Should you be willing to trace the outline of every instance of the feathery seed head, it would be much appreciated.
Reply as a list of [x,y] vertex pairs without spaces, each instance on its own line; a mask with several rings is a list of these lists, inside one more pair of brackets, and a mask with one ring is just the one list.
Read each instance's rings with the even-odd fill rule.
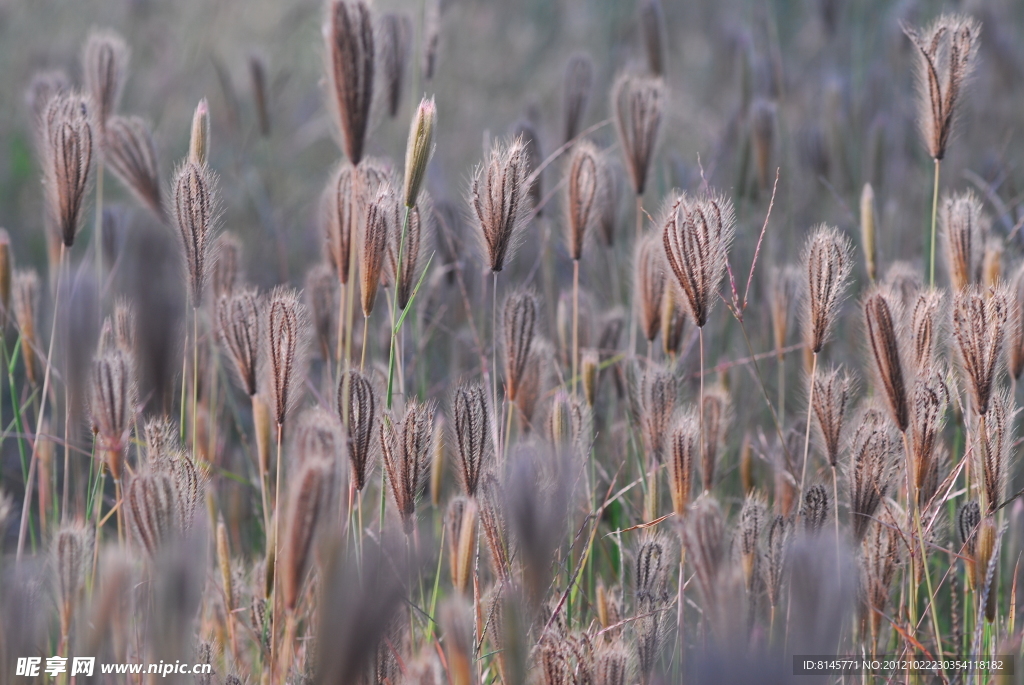
[[701,471],[703,488],[706,493],[712,488],[718,454],[725,441],[725,437],[731,418],[731,410],[728,392],[721,386],[707,388],[703,397],[703,445]]
[[597,349],[589,348],[580,350],[580,373],[583,396],[587,405],[592,410],[596,402],[597,391],[600,367],[600,354]]
[[911,463],[920,506],[925,507],[934,495],[932,475],[937,474],[938,454],[941,445],[940,437],[950,396],[949,391],[940,372],[933,370],[922,370],[913,388],[910,424]]
[[679,380],[672,372],[653,366],[645,370],[640,379],[640,386],[637,395],[641,424],[648,449],[652,454],[656,463],[660,463],[664,452],[664,443],[678,402]]
[[747,496],[740,514],[739,529],[739,549],[748,592],[753,592],[762,574],[760,567],[762,562],[760,544],[765,527],[767,514],[767,510],[763,496],[752,494]]
[[199,307],[208,272],[207,266],[218,209],[216,197],[216,176],[205,166],[190,161],[183,164],[177,171],[174,186],[174,215],[187,269],[189,290],[193,308]]
[[657,335],[661,320],[662,301],[666,292],[666,268],[662,243],[658,236],[652,232],[639,237],[635,253],[634,270],[637,314],[641,328],[646,340],[651,343]]
[[302,365],[308,334],[305,306],[300,303],[296,290],[280,286],[272,290],[266,309],[266,326],[268,347],[265,357],[268,367],[272,390],[274,416],[278,426],[283,425],[287,411],[296,399],[296,393],[301,383]]
[[362,310],[365,317],[369,317],[373,309],[386,257],[389,242],[397,232],[401,230],[399,200],[392,186],[385,182],[378,188],[372,201],[367,205],[362,225],[359,247],[360,269],[360,291]]
[[851,269],[851,249],[849,239],[837,229],[821,224],[814,229],[806,244],[803,255],[804,268],[808,281],[806,323],[807,328],[805,336],[812,352],[819,353],[828,338],[846,288]]
[[509,400],[515,401],[527,364],[533,343],[539,305],[537,296],[528,290],[517,290],[508,296],[505,302],[503,313],[503,329],[505,344],[505,365],[506,389]]
[[1009,317],[1010,299],[1006,287],[984,289],[978,286],[970,286],[954,294],[953,302],[953,332],[972,399],[972,410],[980,416],[986,413],[997,381],[1002,347]]
[[637,613],[645,613],[655,607],[664,606],[669,600],[669,570],[672,566],[669,541],[663,536],[652,534],[644,537],[636,556],[634,578]]
[[234,292],[240,280],[242,257],[242,243],[236,234],[226,230],[218,236],[214,243],[211,282],[214,294],[217,301],[224,297],[230,297]]
[[478,501],[479,505],[480,524],[488,549],[492,571],[502,585],[510,579],[510,550],[504,493],[498,479],[492,473],[485,473],[481,478]]
[[600,167],[602,175],[601,185],[603,196],[598,208],[598,214],[596,218],[597,237],[601,244],[609,248],[614,247],[616,231],[619,221],[620,199],[622,187],[621,170],[617,163],[612,163],[606,156],[604,162]]
[[777,606],[780,598],[781,583],[785,566],[786,555],[791,529],[790,520],[781,515],[777,515],[770,525],[764,555],[764,579],[771,607]]
[[157,217],[162,219],[164,215],[159,174],[159,166],[156,148],[150,127],[142,118],[135,116],[122,116],[114,115],[107,121],[103,141],[103,150],[107,164],[112,172],[131,193],[138,202],[153,212]]
[[333,172],[321,196],[321,219],[324,230],[328,256],[335,269],[340,283],[347,284],[349,279],[350,255],[352,244],[353,227],[357,225],[361,202],[357,195],[357,180],[358,172],[349,162],[342,162]]
[[178,428],[168,416],[159,416],[147,420],[143,427],[144,440],[146,447],[147,461],[152,463],[171,458],[171,456],[180,452],[182,448],[179,438]]
[[478,166],[471,184],[469,202],[476,216],[489,267],[492,272],[501,272],[517,244],[529,207],[529,189],[523,186],[528,178],[529,155],[526,144],[520,137],[506,144],[497,143],[492,150],[488,164]]
[[175,492],[173,479],[169,474],[160,472],[139,473],[130,480],[124,495],[124,503],[129,532],[133,543],[145,551],[151,559],[155,558],[160,548],[181,531],[181,517]]
[[718,286],[726,270],[728,251],[732,241],[735,225],[735,214],[731,200],[723,196],[711,195],[692,199],[680,194],[666,210],[662,217],[664,251],[670,271],[675,277],[688,312],[700,329],[704,326],[716,297]]
[[590,56],[585,53],[573,53],[567,62],[564,79],[564,141],[568,142],[577,136],[581,128],[590,98],[594,79],[594,67]]
[[[377,402],[375,390],[369,378],[354,368],[339,379],[337,405],[340,417],[347,430],[348,452],[351,463],[352,478],[357,491],[361,491],[366,484],[367,470],[370,461],[373,439],[376,434],[377,412]],[[349,392],[348,402],[345,402],[344,393]],[[348,417],[343,415],[346,406]]]
[[625,685],[631,681],[630,661],[628,651],[620,638],[614,642],[601,644],[597,649],[595,654],[594,673],[593,685]]
[[864,300],[864,309],[868,340],[876,373],[880,382],[884,389],[888,407],[894,422],[901,432],[906,431],[909,420],[909,407],[899,330],[902,325],[902,312],[898,302],[891,294],[881,289],[876,289]]
[[567,239],[570,258],[578,261],[581,257],[585,238],[596,226],[605,197],[604,189],[602,185],[605,175],[603,171],[604,161],[601,152],[588,141],[581,141],[574,147],[569,163],[567,190]]
[[833,505],[828,491],[824,485],[818,484],[808,488],[804,495],[804,501],[800,512],[805,532],[814,535],[822,532],[831,514]]
[[455,391],[453,399],[453,430],[458,459],[457,466],[461,483],[467,495],[471,497],[475,496],[491,442],[489,436],[490,430],[486,391],[481,384],[461,384]]
[[842,430],[853,383],[851,377],[839,367],[834,367],[828,371],[814,378],[814,398],[813,409],[820,430],[826,458],[833,468],[837,466],[841,441]]
[[688,556],[692,561],[699,587],[706,606],[711,607],[717,606],[718,594],[718,576],[724,565],[726,558],[726,541],[725,520],[717,501],[708,495],[702,495],[694,504],[686,523],[683,536]]
[[883,519],[872,526],[862,544],[862,566],[865,586],[863,590],[866,601],[871,609],[869,620],[872,642],[877,644],[881,626],[881,621],[887,610],[891,588],[900,560],[899,548],[900,537],[892,517],[883,512]]
[[619,139],[635,194],[643,195],[661,124],[663,104],[666,95],[663,80],[655,77],[641,77],[622,73],[612,87],[612,109],[614,113]]
[[986,240],[988,236],[988,221],[983,212],[981,202],[971,190],[961,194],[943,196],[939,209],[940,233],[945,250],[946,265],[950,280],[952,292],[956,293],[969,285],[981,283]]
[[319,459],[306,459],[290,488],[287,517],[287,526],[281,551],[282,561],[281,578],[282,596],[286,610],[292,612],[296,607],[318,529],[325,522],[328,515],[328,494],[327,487],[330,483],[330,467],[328,463]]
[[81,96],[72,94],[57,94],[49,103],[41,123],[44,143],[43,158],[44,185],[49,225],[60,237],[66,247],[71,247],[81,224],[83,203],[90,183],[95,140],[91,103]]
[[427,165],[434,148],[433,135],[436,119],[436,106],[433,96],[429,100],[423,97],[411,124],[406,151],[404,189],[404,202],[406,207],[412,207],[416,205],[420,187],[424,178]]
[[889,490],[896,467],[896,456],[899,451],[898,440],[893,431],[890,424],[879,409],[869,408],[864,414],[851,443],[852,447],[851,463],[849,469],[851,523],[855,540],[859,542],[863,539],[876,512]]
[[262,346],[262,310],[261,301],[257,291],[252,288],[246,288],[234,293],[229,297],[223,297],[218,300],[217,317],[218,334],[233,364],[240,385],[250,397],[255,396],[258,389],[259,363]]
[[102,132],[110,118],[117,109],[125,81],[130,53],[127,45],[121,37],[110,31],[93,31],[89,35],[83,48],[82,59],[82,69],[85,88],[97,109],[96,122]]
[[413,532],[416,496],[424,480],[423,476],[429,467],[432,451],[434,410],[432,405],[410,401],[400,424],[396,418],[386,419],[381,423],[381,442],[383,459],[392,494],[407,535]]
[[775,350],[781,350],[786,344],[790,325],[793,316],[794,304],[797,300],[801,288],[799,268],[794,265],[788,265],[781,268],[773,267],[771,274],[769,304]]
[[911,320],[912,349],[913,355],[913,369],[919,375],[932,367],[935,358],[937,343],[939,336],[939,323],[938,314],[944,299],[943,294],[939,290],[930,289],[919,294],[913,306]]
[[919,124],[929,155],[937,161],[944,158],[950,138],[963,88],[974,67],[981,29],[981,24],[967,15],[944,14],[925,29],[915,29],[905,25],[901,28],[917,49],[918,59],[917,77],[920,102]]
[[305,293],[313,325],[313,329],[321,357],[326,362],[332,360],[333,340],[336,330],[335,316],[338,314],[336,280],[330,265],[322,262],[310,269],[307,273],[305,281]]
[[400,224],[388,244],[388,261],[384,272],[388,277],[390,282],[394,282],[394,273],[399,266],[397,257],[400,245],[402,245],[401,270],[398,279],[398,310],[405,310],[410,300],[417,281],[420,254],[427,252],[426,244],[433,234],[434,226],[433,202],[428,192],[422,191],[419,195],[418,203],[409,210],[403,246]]
[[[15,269],[12,280],[12,306],[15,322],[24,341],[23,348],[33,350],[38,343],[36,326],[39,303],[39,278],[35,269]],[[23,356],[27,378],[31,384],[35,385],[37,374],[35,354],[27,354]]]
[[1010,455],[1014,441],[1013,428],[1018,411],[1014,405],[1014,400],[1007,389],[995,393],[991,399],[988,412],[984,416],[977,433],[977,444],[974,450],[975,457],[981,462],[985,499],[985,513],[992,515],[1003,502],[1004,493]]
[[332,0],[328,4],[323,29],[325,44],[325,65],[329,86],[328,99],[342,138],[342,150],[353,166],[362,160],[374,90],[375,56],[373,21],[367,4],[361,1]]
[[412,23],[408,16],[388,13],[381,17],[379,30],[381,66],[387,103],[387,113],[392,119],[397,115],[401,99],[404,76],[410,52],[413,30]]
[[[128,353],[116,349],[101,353],[93,362],[90,402],[90,408],[93,422],[98,428],[101,448],[113,452],[120,452],[124,449],[138,401],[133,361]],[[120,465],[112,469],[115,479],[120,477]]]
[[[512,139],[521,139],[524,143],[527,159],[527,164],[526,168],[527,174],[532,176],[542,163],[541,146],[540,136],[532,123],[528,120],[522,119],[516,123],[512,130]],[[542,173],[538,173],[531,184],[528,193],[531,207],[539,217],[543,209],[538,207],[543,197]]]
[[957,511],[956,524],[960,541],[965,553],[970,557],[974,557],[976,544],[976,532],[981,520],[981,512],[979,504],[976,500],[969,500],[960,505]]
[[85,583],[86,572],[90,565],[92,554],[92,539],[89,529],[81,523],[66,523],[56,532],[52,545],[53,562],[55,570],[55,581],[62,636],[66,639],[69,633],[72,619]]

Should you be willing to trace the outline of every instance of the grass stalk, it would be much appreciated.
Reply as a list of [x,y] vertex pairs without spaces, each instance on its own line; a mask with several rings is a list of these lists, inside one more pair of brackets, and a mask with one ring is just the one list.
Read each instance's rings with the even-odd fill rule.
[[579,298],[579,259],[573,260],[573,312],[572,335],[572,393],[575,398],[577,392],[578,372],[578,357],[579,353],[578,334]]
[[937,207],[941,160],[936,158],[934,161],[934,176],[930,236],[929,287],[934,287],[935,255]]
[[52,364],[52,356],[59,313],[60,296],[63,279],[63,273],[65,269],[66,247],[62,241],[58,263],[58,273],[54,303],[53,317],[44,374],[44,379],[36,427],[33,437],[31,454],[21,517],[16,556],[16,561],[20,562],[23,553],[25,538],[29,520],[33,486],[38,458],[39,436],[45,416],[46,399],[49,387]]
[[812,417],[812,413],[814,398],[814,382],[818,361],[818,353],[814,353],[812,357],[812,367],[810,377],[810,386],[807,410],[804,451],[799,493],[797,504],[799,507],[802,500],[805,488],[807,465],[809,458],[809,446]]

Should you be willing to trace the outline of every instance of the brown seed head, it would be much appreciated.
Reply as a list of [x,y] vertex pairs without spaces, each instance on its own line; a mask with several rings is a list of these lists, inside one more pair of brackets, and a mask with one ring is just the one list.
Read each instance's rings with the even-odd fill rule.
[[363,1],[330,0],[323,28],[325,44],[325,65],[329,86],[328,98],[337,128],[341,135],[343,151],[350,162],[355,165],[361,161],[369,122],[374,89],[375,55],[373,21],[368,7]]
[[307,272],[304,292],[313,325],[313,329],[321,357],[326,363],[332,359],[333,341],[337,326],[335,318],[338,312],[336,280],[331,265],[322,263],[313,267]]
[[902,312],[895,297],[883,290],[876,289],[868,295],[864,302],[864,308],[867,336],[877,377],[885,392],[888,407],[894,423],[901,432],[906,431],[909,420],[909,406],[899,331],[902,321]]
[[434,216],[432,199],[426,191],[421,191],[419,195],[418,203],[409,210],[404,240],[402,240],[400,224],[388,244],[388,258],[384,272],[389,283],[394,283],[394,274],[399,266],[397,256],[402,245],[401,268],[398,280],[398,306],[401,311],[407,307],[419,277],[420,255],[430,250],[426,247],[434,231]]
[[899,452],[899,444],[890,424],[879,410],[870,407],[864,414],[852,442],[851,463],[849,469],[851,525],[856,542],[862,540],[876,511],[888,492],[896,466],[896,456]]
[[800,269],[792,264],[781,268],[776,267],[772,268],[769,302],[774,344],[777,351],[785,347],[796,301],[800,290]]
[[670,593],[668,581],[671,566],[669,541],[663,536],[653,534],[644,536],[636,556],[634,577],[636,608],[636,614],[645,613],[656,607],[662,606],[668,602]]
[[373,200],[367,205],[359,242],[360,276],[360,291],[362,310],[365,317],[369,317],[373,309],[387,253],[389,241],[401,229],[399,201],[392,186],[384,182],[376,192]]
[[523,139],[515,139],[507,144],[496,144],[492,150],[488,164],[477,167],[470,189],[469,202],[476,216],[489,267],[492,272],[501,271],[517,245],[530,203],[528,188],[524,186],[528,177],[529,154]]
[[955,294],[953,300],[953,331],[962,366],[971,394],[972,410],[980,416],[988,412],[989,402],[996,384],[1002,346],[1008,322],[1010,301],[1007,290],[1003,287],[985,290],[977,286],[971,286]]
[[36,327],[39,299],[39,278],[34,268],[15,270],[12,281],[12,307],[15,321],[23,341],[23,347],[27,352],[23,357],[27,376],[30,383],[34,385],[36,381],[36,370],[37,362],[34,350],[38,344]]
[[174,186],[174,216],[182,247],[188,275],[188,283],[193,307],[199,306],[207,276],[207,269],[214,227],[218,211],[216,197],[216,180],[214,174],[204,165],[186,161],[177,171]]
[[919,124],[929,155],[936,160],[943,159],[951,136],[956,113],[964,84],[973,70],[981,29],[980,23],[967,15],[944,14],[925,29],[914,29],[905,25],[901,28],[917,49],[918,59],[917,77],[920,102]]
[[428,470],[432,452],[434,410],[431,404],[421,404],[410,400],[403,419],[399,425],[396,419],[385,419],[381,424],[381,442],[383,458],[392,494],[407,535],[413,532],[416,496],[423,482],[423,476]]
[[589,407],[577,397],[561,389],[553,396],[548,418],[548,436],[559,454],[573,454],[582,459],[587,459],[592,446],[593,434],[593,417]]
[[566,236],[570,258],[578,261],[581,257],[586,235],[594,229],[601,213],[600,207],[606,198],[602,184],[604,177],[603,167],[604,163],[602,154],[588,141],[580,141],[573,149],[569,164],[567,190],[567,209]]
[[158,158],[150,126],[138,116],[119,116],[115,115],[107,121],[103,142],[104,157],[110,169],[123,185],[129,190],[139,203],[152,211],[157,217],[162,219],[164,215],[160,183]]
[[648,233],[638,239],[634,262],[635,285],[637,309],[637,314],[641,328],[646,340],[652,342],[657,335],[661,320],[662,301],[666,291],[666,268],[662,243],[656,233]]
[[641,196],[644,192],[647,178],[656,145],[662,118],[663,101],[665,97],[665,87],[662,79],[622,74],[617,79],[612,89],[612,107],[615,117],[618,135],[635,194]]
[[274,416],[278,426],[283,425],[287,411],[296,398],[296,393],[301,383],[302,364],[308,335],[308,326],[305,309],[294,290],[280,286],[272,290],[266,309],[267,350],[265,357],[268,367],[272,390]]
[[920,373],[913,387],[910,431],[913,472],[920,507],[925,507],[935,493],[937,470],[941,445],[941,432],[944,424],[946,409],[949,403],[950,395],[941,373],[932,369]]
[[483,531],[490,558],[492,571],[502,584],[510,579],[510,549],[504,495],[501,486],[496,477],[490,473],[486,473],[482,476],[479,489],[480,495],[478,499],[481,530]]
[[281,576],[282,596],[286,610],[292,612],[296,607],[318,529],[326,519],[328,494],[325,487],[330,481],[328,462],[317,459],[308,459],[303,464],[290,488],[287,517],[287,526],[281,551],[282,563]]
[[433,136],[437,114],[434,99],[423,98],[411,123],[406,152],[404,188],[404,202],[406,207],[412,207],[416,205],[419,192],[425,174],[428,161],[434,150]]
[[564,141],[568,142],[576,137],[580,131],[590,98],[593,85],[594,73],[593,63],[589,55],[582,53],[573,53],[567,62],[564,79],[563,109],[564,113]]
[[629,654],[623,640],[619,639],[609,643],[602,643],[596,650],[595,656],[593,685],[627,685],[631,680],[631,673],[629,665]]
[[703,328],[716,298],[718,286],[726,271],[727,255],[734,234],[735,216],[731,200],[723,196],[711,195],[693,199],[681,194],[667,207],[662,217],[664,251],[668,265],[681,291],[686,309],[698,327]]
[[124,503],[128,528],[132,542],[147,552],[151,559],[155,558],[160,548],[181,530],[181,516],[179,511],[172,477],[165,473],[151,473],[139,473],[130,481],[124,495]]
[[117,109],[124,85],[130,55],[129,48],[121,37],[110,31],[93,31],[89,35],[83,48],[82,57],[82,69],[85,88],[96,107],[96,122],[102,132],[111,117]]
[[804,495],[804,501],[800,513],[805,532],[814,535],[822,532],[832,512],[832,504],[830,495],[824,485],[818,484],[808,488]]
[[206,474],[200,470],[191,456],[182,450],[168,451],[152,460],[151,466],[154,473],[162,473],[170,476],[175,504],[175,508],[178,513],[181,528],[188,531],[195,522],[197,513],[201,511],[204,501],[205,487],[207,480]]
[[932,289],[919,294],[913,307],[911,319],[911,331],[913,347],[913,369],[919,375],[931,368],[935,359],[937,342],[940,336],[937,328],[939,324],[938,314],[943,303],[944,297],[940,291]]
[[[357,490],[361,491],[366,484],[367,470],[370,461],[373,438],[376,434],[377,415],[376,396],[373,386],[368,377],[353,368],[347,375],[338,380],[338,411],[343,424],[347,430],[348,452],[351,461],[352,477]],[[347,390],[349,394],[348,403],[345,402],[344,394]],[[347,406],[347,417],[342,413]]]
[[764,579],[771,607],[777,606],[780,598],[781,585],[785,564],[789,535],[791,531],[790,520],[781,515],[777,515],[772,522],[768,530],[768,536],[764,556]]
[[143,431],[146,448],[147,459],[150,463],[170,458],[180,452],[182,448],[179,437],[178,428],[168,416],[159,416],[146,421]]
[[506,389],[509,400],[515,401],[526,367],[532,347],[537,319],[538,299],[532,292],[525,290],[517,290],[508,296],[505,302],[503,313],[503,329],[505,345],[505,365]]
[[965,553],[970,557],[974,556],[976,548],[976,532],[981,520],[981,514],[980,507],[977,501],[973,500],[969,500],[961,504],[957,512],[956,524],[959,537]]
[[580,373],[583,396],[587,405],[592,409],[595,405],[597,392],[600,368],[600,354],[597,349],[589,348],[580,350]]
[[66,523],[57,531],[52,544],[52,551],[55,574],[56,596],[60,617],[62,637],[67,638],[71,626],[71,622],[85,584],[86,572],[91,563],[92,551],[92,537],[88,528],[80,523]]
[[413,34],[412,23],[408,16],[391,13],[386,13],[380,19],[379,35],[382,78],[387,102],[387,113],[392,119],[397,115],[401,99],[404,77],[410,53]]
[[242,270],[242,243],[236,234],[226,230],[218,236],[214,243],[211,282],[215,298],[219,302],[221,298],[232,296],[240,280],[240,274]]
[[[541,141],[538,133],[533,124],[528,120],[524,119],[517,122],[512,130],[512,139],[521,139],[525,147],[527,158],[526,170],[529,175],[533,175],[534,171],[539,168],[543,160],[540,150]],[[542,208],[538,208],[543,196],[542,173],[538,173],[529,187],[528,193],[531,207],[539,217],[542,212]]]
[[828,371],[814,377],[814,398],[813,409],[821,435],[825,455],[829,463],[833,468],[837,466],[843,426],[849,398],[852,388],[852,378],[840,367],[834,367]]
[[653,76],[664,76],[665,55],[663,34],[665,30],[665,19],[660,0],[645,0],[640,7],[640,19],[649,70]]
[[699,587],[706,606],[713,607],[717,605],[718,575],[726,560],[726,538],[724,517],[716,500],[704,494],[695,502],[686,523],[683,535],[688,557],[692,561]]
[[455,391],[453,399],[453,423],[454,442],[457,448],[457,468],[463,488],[469,497],[475,496],[491,442],[486,390],[480,384],[461,384]]
[[347,161],[339,164],[332,174],[321,195],[321,224],[323,228],[328,258],[335,269],[339,283],[348,284],[351,241],[353,226],[357,224],[359,201],[356,195],[356,187],[355,178],[358,172]]
[[872,641],[877,644],[882,618],[887,612],[891,588],[900,560],[899,550],[900,536],[893,522],[889,521],[892,517],[883,515],[883,520],[871,526],[861,548],[862,555],[861,559],[864,579],[864,596],[871,610],[869,619]]
[[1013,428],[1018,411],[1007,389],[995,393],[991,399],[989,408],[978,430],[977,443],[974,452],[981,465],[985,497],[984,501],[986,514],[993,514],[1003,502],[1008,465],[1013,443]]
[[684,339],[684,334],[686,317],[680,301],[678,290],[673,284],[669,284],[662,301],[661,314],[661,326],[663,349],[666,355],[673,358],[680,353]]
[[739,547],[744,575],[748,592],[753,592],[762,575],[761,566],[762,561],[760,544],[762,535],[765,529],[767,513],[767,508],[763,497],[756,494],[751,494],[746,497],[740,515],[738,535],[739,539]]
[[985,246],[988,235],[988,221],[983,212],[981,204],[976,195],[970,190],[962,194],[943,197],[939,209],[940,233],[945,250],[946,265],[952,290],[955,293],[972,284],[981,283]]
[[678,401],[679,381],[672,372],[653,366],[645,370],[641,378],[638,395],[641,424],[648,449],[652,454],[656,463],[660,463],[664,452],[664,445]]
[[[90,390],[90,411],[94,425],[97,426],[101,449],[120,452],[124,448],[138,402],[133,361],[128,353],[116,349],[101,353],[93,362]],[[121,476],[118,468],[114,472],[115,479]]]
[[449,562],[454,589],[465,594],[469,588],[469,581],[473,572],[473,563],[476,552],[477,506],[475,500],[463,497],[454,497],[449,504],[446,520],[449,545]]
[[233,364],[240,385],[250,397],[256,395],[258,388],[260,354],[262,342],[261,337],[262,326],[261,303],[257,290],[251,288],[246,288],[234,293],[229,297],[223,297],[218,300],[217,317],[218,334]]
[[815,228],[805,247],[803,255],[804,268],[807,278],[808,288],[805,337],[812,352],[818,353],[828,338],[847,285],[847,281],[852,267],[850,242],[848,238],[837,229],[821,224]]
[[536,337],[533,343],[522,375],[518,382],[515,401],[520,421],[520,427],[524,434],[528,433],[531,429],[536,407],[545,388],[554,356],[553,346],[544,338]]
[[44,186],[49,224],[61,238],[66,247],[71,247],[80,227],[84,200],[90,183],[94,148],[94,123],[89,102],[81,96],[69,94],[54,97],[49,103],[40,125],[43,131],[44,146],[43,157]]

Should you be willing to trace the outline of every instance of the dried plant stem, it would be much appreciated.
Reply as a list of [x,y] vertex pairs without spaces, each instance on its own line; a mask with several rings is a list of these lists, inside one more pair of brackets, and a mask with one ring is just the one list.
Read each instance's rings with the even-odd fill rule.
[[[355,273],[358,267],[356,256],[356,250],[351,247],[352,238],[350,238],[348,281],[344,288],[346,297],[344,306],[345,326],[344,368],[341,412],[344,428],[348,428],[349,421],[350,379],[348,372],[351,367],[351,353],[355,305],[354,298],[356,287]],[[338,363],[339,373],[342,373],[341,338],[339,334],[338,347]],[[353,184],[349,199],[350,203],[355,203],[355,189]],[[350,236],[354,236],[354,219],[350,219],[349,231]],[[341,324],[339,320],[339,328]]]
[[[631,287],[628,297],[628,304],[627,315],[629,322],[629,339],[628,356],[631,357],[635,354],[637,321],[631,314],[633,310],[633,306],[635,299],[635,294]],[[635,222],[634,243],[640,238],[643,227],[642,215],[643,217],[642,195],[637,194],[635,200]]]
[[336,343],[335,364],[339,378],[342,373],[342,356],[344,348],[345,328],[345,323],[347,311],[346,304],[350,290],[354,290],[354,288],[349,288],[348,284],[340,283],[340,288],[338,310],[337,337]]
[[[698,419],[699,431],[699,443],[700,448],[699,453],[702,466],[704,463],[704,447],[705,443],[703,426],[704,394],[704,345],[703,326],[698,328],[699,336],[699,368],[700,372],[699,393]],[[657,481],[654,482],[656,487]]]
[[684,605],[685,569],[686,549],[684,544],[680,552],[679,577],[677,599],[677,639],[679,643],[680,666],[686,649],[684,627]]
[[[258,447],[257,452],[257,458],[260,480],[260,490],[264,524],[264,531],[265,535],[269,535],[270,525],[270,510],[267,492],[267,470],[262,451]],[[253,416],[255,417],[262,409],[258,407],[258,403],[261,401],[257,395],[253,395],[251,399]],[[257,442],[261,439],[257,436]],[[260,430],[257,426],[256,430]]]
[[933,196],[931,219],[930,240],[930,256],[929,279],[929,287],[934,287],[936,227],[937,207],[939,184],[941,159],[934,159],[934,173]]
[[296,624],[295,612],[287,609],[284,635],[282,645],[283,650],[280,655],[277,666],[280,672],[276,674],[274,682],[286,682],[289,667],[293,654],[293,643],[295,638]]
[[193,302],[193,371],[192,394],[192,453],[194,459],[198,459],[198,436],[197,416],[198,392],[198,303]]
[[[497,378],[498,374],[497,359],[497,300],[498,272],[493,272],[492,287],[492,302],[491,306],[492,316],[492,362],[491,369],[492,375],[491,379],[492,391],[492,426],[499,426],[497,396]],[[494,430],[495,454],[500,454],[500,439],[496,429]]]
[[785,357],[780,349],[777,353],[778,394],[779,409],[778,412],[778,419],[780,423],[784,423],[785,411]]
[[577,391],[578,369],[578,319],[579,297],[579,259],[573,260],[573,316],[572,339],[572,393],[575,398]]
[[368,333],[368,316],[364,314],[364,324],[362,334],[360,372],[364,371]]
[[389,341],[389,356],[386,401],[386,408],[390,410],[392,406],[393,394],[393,384],[395,368],[396,346],[396,318],[398,307],[399,278],[402,271],[402,260],[410,210],[407,204],[404,209],[397,261],[394,277],[393,300],[390,312],[391,316],[391,321]]
[[504,435],[502,442],[503,455],[507,455],[513,423],[513,416],[516,406],[514,402],[508,402],[508,415]]
[[273,578],[273,585],[271,589],[271,631],[270,635],[271,655],[270,673],[275,673],[276,620],[278,612],[276,606],[278,595],[276,591],[276,587],[279,581],[278,572],[278,562],[280,554],[279,528],[280,514],[280,501],[281,465],[283,424],[277,422],[276,449],[276,475],[274,503],[274,559],[272,568]]
[[114,478],[115,490],[115,497],[116,519],[119,544],[124,545],[124,516],[122,502],[122,490],[120,478]]
[[46,398],[48,392],[52,358],[58,315],[66,252],[66,246],[62,241],[58,263],[58,274],[54,302],[53,318],[44,374],[44,379],[36,427],[33,437],[32,448],[21,517],[16,556],[16,561],[20,562],[23,552],[29,517],[36,467],[38,459],[39,437],[45,414]]
[[802,471],[799,493],[797,502],[802,502],[805,485],[807,467],[807,463],[809,459],[809,449],[810,431],[812,420],[812,412],[814,397],[814,381],[818,360],[818,353],[813,353],[812,360],[812,367],[810,377],[810,388],[807,413]]

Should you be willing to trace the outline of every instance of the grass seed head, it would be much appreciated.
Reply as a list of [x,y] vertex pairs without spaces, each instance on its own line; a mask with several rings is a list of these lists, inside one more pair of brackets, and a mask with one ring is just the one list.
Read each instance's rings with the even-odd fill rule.
[[82,221],[84,203],[92,177],[94,149],[97,142],[91,102],[81,96],[70,94],[62,94],[54,97],[49,103],[41,123],[44,141],[43,156],[44,187],[49,225],[61,239],[66,247],[72,247]]
[[[372,449],[377,431],[377,398],[375,390],[369,378],[353,368],[338,381],[338,409],[340,418],[347,431],[348,452],[351,463],[351,473],[357,491],[362,491],[366,483],[367,471],[372,455]],[[349,394],[348,401],[344,396],[346,390]]]
[[408,16],[391,13],[386,13],[381,18],[378,32],[380,64],[388,116],[392,118],[397,116],[402,94],[404,77],[412,46],[413,32],[412,23]]
[[845,293],[852,266],[850,240],[837,229],[821,224],[814,229],[806,244],[803,255],[804,270],[807,278],[806,339],[813,353],[820,352],[834,325],[839,306]]
[[637,314],[643,335],[648,342],[652,342],[658,334],[661,318],[662,301],[666,292],[666,266],[661,242],[656,234],[650,233],[641,237],[638,241],[635,256],[634,267]]
[[954,294],[966,287],[981,282],[985,248],[988,235],[988,221],[984,215],[980,201],[971,190],[958,195],[947,195],[942,198],[939,208],[940,235],[943,242],[946,264],[952,290]]
[[118,107],[126,78],[130,52],[124,40],[113,31],[93,31],[89,34],[82,52],[82,70],[85,89],[96,107],[96,122],[101,132],[105,130],[106,125]]
[[141,117],[114,115],[107,121],[103,141],[103,149],[107,165],[117,178],[131,193],[139,203],[150,210],[159,218],[163,218],[164,212],[159,171],[159,162],[152,132],[148,124]]
[[666,90],[663,81],[656,77],[643,77],[622,73],[612,87],[612,105],[619,139],[635,195],[643,196],[661,125]]
[[988,411],[990,400],[997,386],[998,374],[1000,370],[1002,347],[1009,318],[1010,298],[1006,288],[987,289],[977,286],[971,286],[954,294],[952,315],[953,333],[965,378],[970,392],[973,412],[983,416]]
[[843,427],[852,386],[852,378],[838,366],[827,371],[819,374],[814,379],[814,398],[813,409],[821,434],[826,458],[834,469],[838,462]]
[[505,371],[507,395],[510,401],[515,401],[525,372],[533,344],[539,306],[538,297],[528,290],[517,290],[507,297],[503,311],[503,329],[505,344]]
[[342,149],[351,164],[356,165],[362,160],[374,93],[375,59],[375,35],[371,11],[363,1],[331,0],[327,4],[327,13],[323,27],[325,46],[325,67],[328,79],[328,100],[342,139]]
[[594,77],[594,69],[593,62],[588,54],[577,52],[570,56],[565,69],[563,97],[564,125],[564,141],[567,142],[575,138],[580,132],[592,92]]
[[488,265],[492,272],[501,272],[517,245],[530,203],[529,188],[524,186],[528,178],[529,156],[526,143],[520,137],[508,143],[498,143],[493,147],[488,164],[478,166],[471,184],[469,202],[476,216]]
[[217,324],[219,337],[235,370],[237,379],[241,387],[251,398],[258,392],[260,360],[262,351],[263,319],[262,303],[258,292],[253,288],[246,288],[236,292],[229,297],[219,298],[217,310]]
[[906,379],[908,375],[904,369],[901,340],[902,312],[896,299],[883,290],[875,290],[864,300],[864,309],[867,335],[875,370],[884,391],[890,413],[896,426],[901,432],[906,431],[909,421],[909,405]]

